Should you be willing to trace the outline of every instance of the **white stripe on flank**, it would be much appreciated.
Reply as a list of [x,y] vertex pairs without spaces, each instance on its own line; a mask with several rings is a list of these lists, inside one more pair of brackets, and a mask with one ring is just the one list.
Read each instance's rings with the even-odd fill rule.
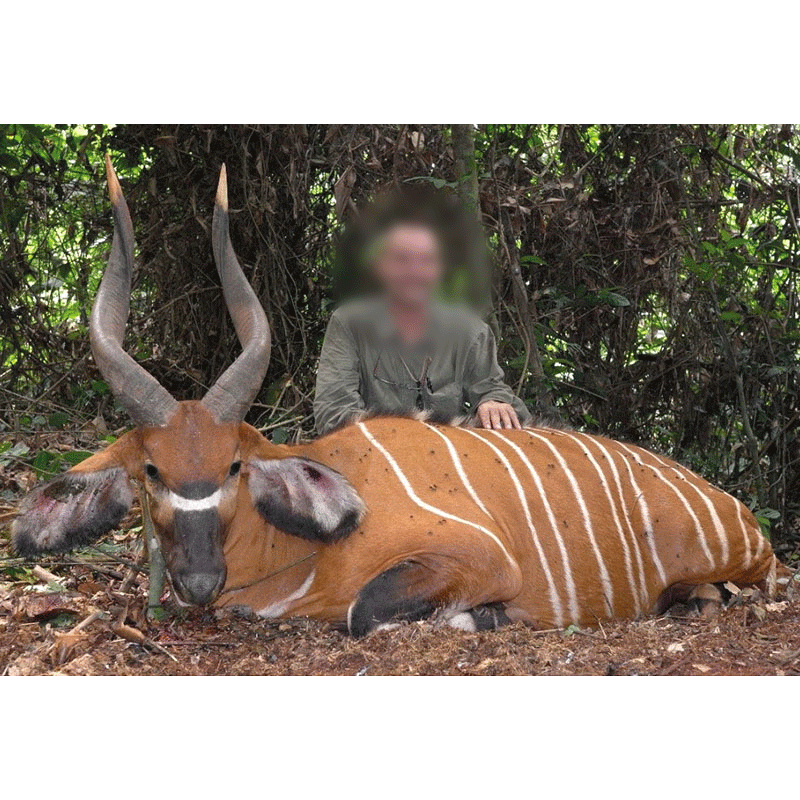
[[305,596],[313,582],[317,570],[313,569],[301,586],[294,592],[282,600],[272,604],[257,612],[257,616],[264,618],[276,618],[281,616],[286,613],[291,603]]
[[582,440],[578,438],[582,434],[560,431],[562,435],[576,442],[590,462],[599,478],[610,507],[619,538],[623,548],[626,572],[630,590],[632,595],[637,616],[641,615],[641,598],[637,591],[633,570],[630,548],[612,496],[608,481],[600,465],[584,444]]
[[746,564],[749,566],[752,562],[752,551],[749,532],[748,531],[742,513],[743,504],[735,498],[732,497],[733,501],[736,506],[738,520],[742,529],[745,545],[745,554]]
[[[756,561],[760,560],[765,548],[767,545],[767,538],[761,529],[761,525],[756,519],[756,524],[758,527],[757,539],[758,545],[756,548],[756,553],[755,557]],[[740,515],[742,508],[748,508],[743,503],[739,503]]]
[[371,444],[382,453],[411,500],[421,508],[435,514],[468,526],[480,531],[492,539],[502,551],[510,564],[517,570],[518,566],[505,547],[501,540],[491,531],[481,525],[451,514],[424,501],[415,493],[408,480],[391,454],[370,433],[363,422],[357,422],[356,424]]
[[[711,518],[720,543],[722,558],[722,564],[725,565],[729,563],[729,544],[721,521],[715,507],[706,494],[689,480],[677,469],[649,451],[643,451],[648,455],[652,457],[657,463],[674,472],[683,482],[694,490],[705,504]],[[682,467],[689,475],[695,478],[699,477]]]
[[480,499],[469,480],[464,470],[455,448],[451,441],[442,433],[436,428],[426,423],[422,423],[428,428],[439,436],[445,443],[447,447],[454,465],[461,480],[470,496],[487,517],[494,519]]
[[619,473],[611,452],[596,438],[585,433],[574,432],[573,436],[578,436],[592,443],[603,453],[612,473],[619,497],[619,505],[622,511],[632,543],[638,569],[641,594],[642,598],[648,598],[648,593],[645,570],[640,546],[629,513]]
[[760,559],[766,546],[767,542],[766,538],[761,530],[761,525],[757,522],[755,523],[759,526],[758,535],[758,543],[755,556],[756,560]]
[[579,608],[576,589],[567,551],[551,506],[544,489],[540,477],[520,447],[498,431],[490,430],[488,432],[498,437],[516,452],[522,463],[526,466],[532,477],[545,508],[553,533],[561,555],[563,569],[566,579],[570,613],[572,622],[577,623],[579,619]]
[[204,498],[198,499],[189,499],[171,491],[169,493],[169,503],[174,510],[187,511],[201,511],[216,508],[221,500],[221,490],[217,489],[214,493]]
[[[517,476],[506,456],[496,447],[473,430],[464,428],[462,432],[472,436],[480,441],[494,452],[506,468],[516,490],[520,504],[523,510],[528,527],[542,565],[548,585],[549,597],[557,628],[563,627],[564,621],[563,607],[555,585],[547,558],[539,540],[537,532],[532,519],[529,505],[523,489]],[[573,616],[570,622],[577,622],[579,617]]]
[[[652,559],[665,589],[668,583],[664,569],[657,552],[655,545],[654,532],[649,507],[644,497],[644,493],[634,477],[633,472],[628,459],[620,451],[615,451],[617,456],[621,459],[628,472],[630,482],[633,486],[636,493],[636,498],[635,503],[640,505],[645,532],[645,537],[648,542]],[[619,444],[617,441],[613,444]]]
[[621,442],[617,442],[618,447],[628,452],[638,465],[649,468],[654,476],[665,485],[671,489],[681,502],[693,521],[698,540],[705,555],[710,565],[714,567],[715,563],[711,554],[703,528],[697,516],[686,498],[682,492],[655,469],[643,461],[636,452]]
[[599,568],[601,581],[603,588],[603,597],[609,612],[609,616],[614,617],[613,604],[613,587],[602,555],[595,538],[590,516],[574,475],[567,465],[566,461],[550,441],[545,437],[529,429],[524,429],[524,433],[544,443],[553,454],[567,477],[582,514],[585,529],[593,550]]

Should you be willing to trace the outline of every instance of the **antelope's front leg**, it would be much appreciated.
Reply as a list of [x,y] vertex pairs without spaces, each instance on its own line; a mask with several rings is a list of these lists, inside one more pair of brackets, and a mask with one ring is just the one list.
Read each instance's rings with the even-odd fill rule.
[[420,620],[433,614],[437,610],[438,599],[444,588],[435,574],[421,564],[409,562],[402,562],[380,574],[364,586],[348,610],[347,620],[349,632],[357,638],[392,622]]
[[497,629],[512,622],[507,614],[503,603],[484,604],[460,611],[446,604],[447,590],[426,567],[409,562],[403,562],[382,573],[364,586],[348,613],[348,627],[352,635],[359,637],[372,631],[398,622],[422,620],[440,613],[449,626],[463,631],[472,632]]
[[492,629],[511,622],[502,604],[519,594],[521,580],[518,567],[509,564],[487,563],[483,569],[465,568],[460,561],[439,553],[419,556],[398,563],[378,575],[362,587],[348,610],[347,621],[351,634],[358,637],[384,626],[397,622],[418,620],[437,615],[453,627],[471,631]]

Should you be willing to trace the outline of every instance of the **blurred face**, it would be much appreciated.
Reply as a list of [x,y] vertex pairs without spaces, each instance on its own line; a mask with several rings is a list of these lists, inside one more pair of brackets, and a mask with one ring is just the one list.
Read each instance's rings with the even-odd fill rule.
[[440,250],[435,234],[425,226],[401,224],[390,229],[385,236],[382,247],[375,264],[376,276],[392,299],[406,305],[421,305],[429,301],[442,276],[442,263]]

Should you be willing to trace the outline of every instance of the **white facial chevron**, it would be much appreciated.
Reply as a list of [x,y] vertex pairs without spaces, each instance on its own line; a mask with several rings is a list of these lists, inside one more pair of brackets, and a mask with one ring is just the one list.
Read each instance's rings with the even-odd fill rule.
[[217,507],[221,499],[221,490],[217,489],[215,492],[202,499],[189,499],[170,491],[169,496],[170,504],[175,510],[186,511],[202,511]]

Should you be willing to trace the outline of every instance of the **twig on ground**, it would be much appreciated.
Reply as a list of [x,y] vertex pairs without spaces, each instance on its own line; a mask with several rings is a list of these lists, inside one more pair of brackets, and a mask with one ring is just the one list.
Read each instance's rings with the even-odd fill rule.
[[76,625],[67,633],[70,634],[74,634],[81,631],[103,616],[103,611],[95,610]]
[[155,609],[159,608],[161,604],[161,597],[164,590],[166,574],[166,565],[155,530],[150,511],[149,497],[143,487],[140,487],[139,495],[142,512],[142,527],[145,539],[147,555],[149,562],[148,616],[152,615]]
[[[106,552],[96,547],[92,546],[92,550],[105,558],[109,561],[115,562],[125,566],[132,567],[136,565],[136,562],[128,558],[115,554]],[[100,562],[91,562],[94,563],[102,563]]]
[[58,576],[38,564],[32,568],[32,574],[39,580],[47,584],[53,583],[63,585],[64,579]]
[[121,623],[111,625],[111,629],[114,634],[130,642],[155,650],[168,657],[176,663],[178,663],[178,659],[162,646],[148,637],[140,630]]
[[136,563],[129,567],[119,587],[119,592],[123,594],[129,592],[139,573],[143,572],[148,560],[146,550],[143,550]]
[[695,656],[692,652],[677,661],[665,669],[661,670],[658,675],[664,676],[672,674],[682,667],[689,663]]
[[73,566],[81,566],[94,572],[111,578],[117,580],[122,580],[123,576],[120,572],[117,571],[104,566],[96,562],[77,561],[65,562]]
[[786,666],[800,658],[800,649],[797,649],[786,654],[778,659],[778,663],[783,666]]
[[[211,641],[194,641],[185,640],[181,641],[170,641],[162,643],[171,647],[180,646],[204,647],[208,646],[215,647],[234,647],[242,645],[244,642]],[[267,638],[259,641],[266,641],[269,639]]]

